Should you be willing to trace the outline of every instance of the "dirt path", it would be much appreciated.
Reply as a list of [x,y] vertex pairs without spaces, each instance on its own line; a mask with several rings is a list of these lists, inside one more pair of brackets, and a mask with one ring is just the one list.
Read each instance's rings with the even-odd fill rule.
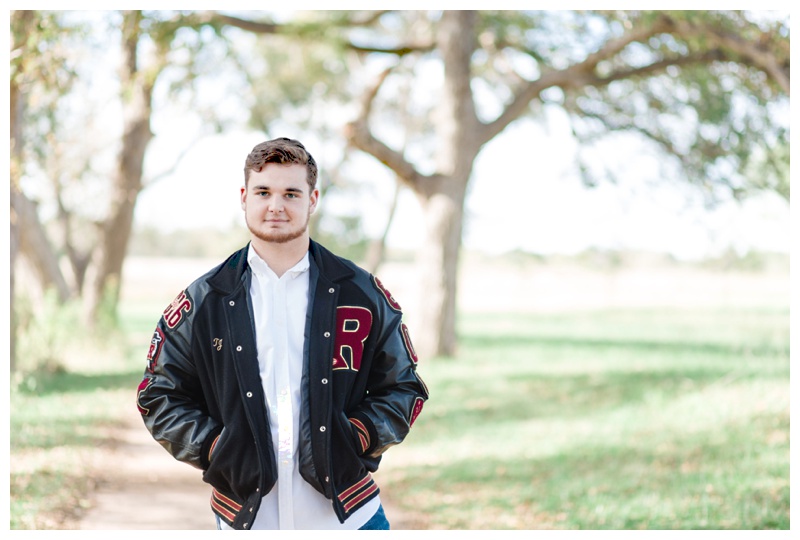
[[[76,528],[83,530],[212,530],[216,528],[214,517],[210,509],[210,487],[202,481],[200,472],[175,460],[150,437],[133,407],[131,414],[111,436],[113,440],[108,452],[103,452],[94,465],[96,470],[100,471],[97,490],[90,498],[92,502],[91,508],[80,518]],[[392,506],[382,492],[382,503],[394,529],[407,529],[410,525],[401,512]]]

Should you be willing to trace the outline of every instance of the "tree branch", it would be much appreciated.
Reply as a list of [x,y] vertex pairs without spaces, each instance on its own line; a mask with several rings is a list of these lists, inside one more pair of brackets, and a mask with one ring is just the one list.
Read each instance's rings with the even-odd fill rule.
[[617,80],[640,78],[657,74],[665,71],[668,67],[673,66],[677,67],[694,64],[699,64],[722,60],[726,58],[724,52],[719,49],[715,49],[685,56],[664,59],[647,65],[634,68],[616,70],[609,75],[604,77],[593,77],[593,84],[596,86],[605,86]]
[[348,42],[344,45],[349,49],[358,53],[375,53],[390,54],[398,56],[403,56],[414,53],[421,52],[428,52],[434,49],[434,43],[432,42],[413,44],[407,44],[395,47],[377,47],[357,45],[351,42]]
[[200,17],[201,22],[214,25],[222,25],[231,26],[257,34],[276,34],[282,29],[282,25],[271,22],[260,22],[222,14],[217,12],[207,12]]
[[373,102],[381,86],[393,69],[391,67],[384,70],[373,85],[365,92],[361,99],[361,110],[359,115],[355,120],[348,123],[344,129],[344,134],[349,143],[361,150],[371,155],[395,172],[400,180],[413,189],[419,187],[424,177],[415,168],[411,163],[406,160],[402,153],[392,149],[375,137],[370,131],[368,125],[368,118],[371,112]]
[[580,87],[600,80],[593,73],[599,63],[615,56],[631,43],[644,41],[655,35],[669,30],[671,26],[669,20],[665,17],[661,17],[651,25],[638,28],[626,33],[618,38],[610,40],[599,50],[589,55],[581,62],[561,70],[553,71],[543,74],[539,79],[530,82],[520,88],[503,112],[493,121],[483,125],[481,140],[488,141],[497,135],[511,123],[523,114],[531,102],[539,96],[541,92],[550,87],[558,87],[565,89]]
[[[302,28],[295,25],[290,26],[271,22],[261,22],[223,14],[216,12],[208,12],[200,17],[199,22],[219,26],[231,26],[257,34],[275,34],[284,33],[291,28]],[[345,48],[358,53],[375,53],[392,54],[398,56],[403,56],[417,52],[427,52],[433,49],[434,45],[433,41],[403,44],[393,47],[381,47],[361,45],[356,44],[349,40],[343,40],[342,44]],[[349,19],[337,25],[343,28],[369,26],[375,22],[388,11],[378,11],[363,19]]]
[[708,24],[698,25],[686,20],[680,20],[676,21],[671,19],[671,23],[676,27],[676,33],[684,37],[691,36],[700,36],[735,54],[741,62],[761,70],[778,85],[787,96],[790,94],[790,80],[788,54],[785,62],[780,61],[777,54],[769,49],[765,44],[749,41],[739,36]]

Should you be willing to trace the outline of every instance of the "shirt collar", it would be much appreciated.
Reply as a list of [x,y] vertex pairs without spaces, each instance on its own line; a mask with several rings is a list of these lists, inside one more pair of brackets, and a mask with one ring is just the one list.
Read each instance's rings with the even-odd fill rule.
[[[248,263],[253,270],[260,275],[265,275],[277,278],[276,274],[258,254],[254,249],[251,243],[248,249],[247,259]],[[307,250],[303,257],[297,263],[284,274],[294,279],[310,269],[309,253]]]

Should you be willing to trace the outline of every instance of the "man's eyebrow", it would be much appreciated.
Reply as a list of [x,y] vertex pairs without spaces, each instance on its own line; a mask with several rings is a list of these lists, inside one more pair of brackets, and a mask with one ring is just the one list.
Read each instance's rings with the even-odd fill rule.
[[[261,184],[256,184],[252,186],[252,191],[269,191],[273,190],[269,186]],[[300,188],[293,187],[289,187],[284,190],[284,192],[289,193],[296,193],[303,194],[303,190]]]

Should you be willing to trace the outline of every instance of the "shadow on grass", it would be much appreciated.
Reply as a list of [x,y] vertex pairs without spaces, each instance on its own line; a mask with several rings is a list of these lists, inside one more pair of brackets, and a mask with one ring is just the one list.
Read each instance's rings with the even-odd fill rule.
[[[444,381],[438,383],[438,390],[449,398],[444,402],[437,402],[434,394],[428,411],[438,416],[446,416],[447,421],[439,423],[436,429],[440,436],[443,432],[461,433],[465,427],[546,418],[575,418],[588,417],[610,410],[645,402],[651,399],[668,400],[700,391],[707,387],[724,381],[731,373],[729,369],[706,369],[696,370],[617,371],[575,375],[544,373],[519,373],[487,379]],[[738,380],[752,375],[743,374]]]
[[23,381],[12,393],[11,399],[13,412],[10,418],[10,446],[13,451],[29,449],[44,450],[59,447],[91,447],[98,443],[98,434],[106,428],[111,428],[118,425],[111,411],[118,403],[107,403],[108,399],[123,399],[120,392],[127,396],[132,407],[137,386],[141,378],[141,372],[130,372],[90,374],[63,372],[41,374]]
[[76,430],[75,426],[60,419],[46,420],[39,419],[34,425],[27,425],[12,419],[12,430],[10,436],[10,449],[14,451],[29,449],[44,450],[61,447],[93,447],[98,445],[98,433],[103,432],[105,428],[115,427],[119,425],[111,420],[86,417],[85,422],[87,426],[91,425],[91,429],[81,430]]
[[124,372],[88,374],[82,373],[65,372],[38,374],[32,376],[35,382],[31,384],[21,384],[17,391],[21,394],[31,396],[46,396],[55,394],[82,393],[92,392],[98,390],[115,390],[131,388],[132,394],[141,380],[144,369]]
[[725,343],[669,340],[671,341],[646,340],[623,338],[595,338],[565,335],[559,336],[531,334],[525,335],[515,334],[499,334],[486,335],[482,334],[464,334],[460,336],[461,348],[500,351],[511,349],[528,349],[532,347],[544,347],[556,349],[584,349],[600,352],[612,349],[623,349],[627,351],[649,353],[664,353],[672,355],[702,354],[729,357],[759,357],[789,354],[789,344],[781,345],[774,343],[761,343],[749,346]]
[[[481,456],[430,466],[408,468],[390,489],[404,495],[405,504],[424,506],[434,528],[609,529],[789,529],[789,416],[763,414],[705,432],[645,434],[627,445],[582,444],[555,455],[541,457]],[[476,526],[475,516],[495,516],[495,522]],[[777,443],[765,444],[765,440],[777,432],[784,434]]]

